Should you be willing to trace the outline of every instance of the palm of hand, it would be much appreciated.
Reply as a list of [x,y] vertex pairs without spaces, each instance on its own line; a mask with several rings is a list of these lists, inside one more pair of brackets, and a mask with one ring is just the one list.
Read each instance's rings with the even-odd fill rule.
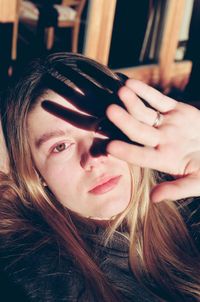
[[[177,199],[200,195],[200,111],[189,105],[173,100],[150,87],[138,81],[133,80],[129,80],[126,87],[122,88],[119,94],[126,107],[128,112],[121,108],[115,105],[111,105],[107,110],[107,114],[110,120],[116,125],[131,139],[144,145],[144,147],[140,147],[119,141],[114,141],[109,144],[107,149],[109,153],[132,164],[157,170],[174,176],[174,180],[169,182],[164,182],[156,186],[152,192],[152,201],[160,201],[164,199]],[[162,113],[162,124],[157,128],[152,126],[156,116],[156,112],[154,108]],[[144,106],[138,96],[146,100],[151,105],[151,109]]]

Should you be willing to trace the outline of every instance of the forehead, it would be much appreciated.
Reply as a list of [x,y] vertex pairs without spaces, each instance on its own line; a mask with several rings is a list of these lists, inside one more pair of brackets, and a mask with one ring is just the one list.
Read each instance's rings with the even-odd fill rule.
[[[51,90],[48,90],[43,96],[39,98],[39,100],[33,110],[29,113],[28,120],[32,119],[34,115],[35,117],[37,116],[38,118],[43,116],[44,117],[54,119],[59,119],[52,114],[47,112],[42,106],[42,102],[45,100],[53,101],[53,102],[58,104],[64,107],[72,110],[78,113],[80,113],[86,116],[90,116],[90,115],[74,106],[68,99],[63,97],[55,92]],[[66,121],[64,122],[68,124]]]
[[52,90],[48,90],[45,94],[44,96],[40,97],[39,102],[38,100],[36,107],[34,108],[40,109],[45,112],[47,111],[43,109],[41,105],[42,101],[47,100],[48,100],[52,101],[69,109],[71,109],[79,113],[81,113],[87,115],[89,115],[88,114],[81,110],[80,110],[73,105],[71,101],[66,98],[65,98],[53,91]]
[[29,112],[27,121],[28,129],[32,131],[35,130],[39,133],[43,132],[46,130],[50,129],[51,127],[55,127],[59,128],[61,125],[61,127],[65,127],[74,128],[71,124],[52,114],[43,109],[41,104],[43,100],[49,100],[54,102],[64,107],[85,115],[86,116],[88,116],[88,114],[78,109],[68,100],[55,92],[51,90],[49,90],[41,97],[34,108],[31,112]]

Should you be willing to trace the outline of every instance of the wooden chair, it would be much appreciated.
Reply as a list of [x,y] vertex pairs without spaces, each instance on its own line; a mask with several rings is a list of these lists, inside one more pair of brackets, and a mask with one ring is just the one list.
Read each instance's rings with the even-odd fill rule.
[[[17,46],[18,26],[18,17],[19,5],[21,0],[0,0],[0,23],[9,23],[13,25],[12,34],[12,38],[11,36],[12,41],[11,48],[11,57],[14,61],[16,59],[17,53]],[[1,44],[3,44],[3,41],[1,41]]]
[[[78,39],[80,28],[81,17],[86,1],[87,0],[62,0],[62,5],[55,4],[54,7],[58,13],[58,18],[57,27],[61,28],[65,28],[69,27],[72,28],[72,52],[78,52]],[[21,4],[19,15],[20,22],[24,23],[29,25],[36,26],[39,18],[39,11],[35,4],[30,1],[22,1]],[[47,49],[51,49],[54,43],[55,35],[55,26],[45,28],[45,44]]]
[[15,18],[13,24],[12,41],[11,56],[12,60],[16,60],[17,56],[17,47],[18,33],[19,17],[19,13],[21,2],[21,0],[16,0],[16,9]]

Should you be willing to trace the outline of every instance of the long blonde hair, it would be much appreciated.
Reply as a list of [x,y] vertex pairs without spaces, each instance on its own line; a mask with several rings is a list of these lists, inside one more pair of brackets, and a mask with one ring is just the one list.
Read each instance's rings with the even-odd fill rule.
[[[52,74],[57,62],[62,62],[67,65],[70,61],[82,60],[103,72],[116,81],[120,81],[119,77],[105,67],[80,55],[59,53],[52,55],[43,61],[39,60],[34,61],[9,96],[2,118],[10,162],[10,173],[7,177],[1,173],[0,184],[1,203],[0,208],[0,233],[5,234],[15,232],[16,228],[27,228],[18,217],[19,202],[26,208],[33,208],[39,213],[52,229],[63,248],[74,258],[90,289],[96,294],[96,301],[119,301],[120,297],[116,288],[112,288],[101,270],[89,254],[86,246],[70,216],[70,212],[61,206],[50,193],[45,190],[34,167],[29,146],[26,123],[28,114],[36,104],[38,98],[46,92],[48,86],[44,80],[46,74],[50,72]],[[150,170],[137,167],[130,167],[133,186],[131,200],[127,209],[116,217],[111,224],[108,234],[107,241],[123,222],[127,225],[128,233],[128,238],[130,242],[130,262],[131,268],[138,280],[162,300],[175,301],[187,301],[188,297],[200,300],[200,283],[198,271],[199,263],[199,255],[189,235],[185,224],[178,208],[177,203],[166,201],[159,204],[153,204],[150,200],[150,193],[157,180],[156,174]],[[91,80],[103,87],[95,78]],[[53,76],[58,77],[56,71]]]

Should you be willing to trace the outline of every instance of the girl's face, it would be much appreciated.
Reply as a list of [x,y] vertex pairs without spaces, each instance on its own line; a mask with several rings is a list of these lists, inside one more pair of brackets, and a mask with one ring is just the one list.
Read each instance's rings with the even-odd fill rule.
[[[41,106],[42,99],[29,114],[27,123],[29,136],[29,142],[34,162],[36,167],[49,189],[64,206],[86,217],[105,219],[109,218],[123,211],[129,203],[131,192],[131,181],[130,172],[127,163],[109,155],[100,155],[96,157],[92,156],[90,152],[90,148],[96,138],[103,138],[102,135],[76,127],[65,121],[45,111]],[[75,111],[83,114],[64,98],[52,91],[49,91],[46,98]]]

